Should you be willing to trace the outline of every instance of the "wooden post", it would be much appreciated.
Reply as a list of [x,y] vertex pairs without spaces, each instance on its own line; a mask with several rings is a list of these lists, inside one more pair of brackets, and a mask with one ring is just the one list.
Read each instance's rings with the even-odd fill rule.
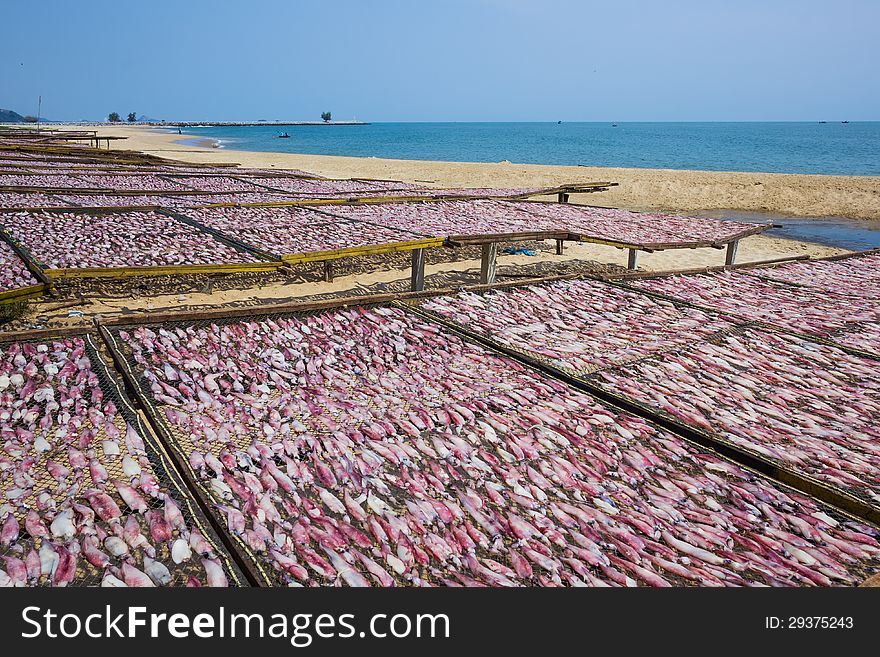
[[559,204],[560,203],[568,203],[569,201],[569,194],[564,192],[559,192],[557,196]]
[[482,284],[493,284],[496,279],[497,249],[497,243],[482,244],[482,252],[480,282]]
[[726,255],[725,260],[725,265],[734,265],[737,254],[739,240],[734,240],[727,245]]
[[556,239],[556,255],[563,255],[564,253],[564,241],[560,239]]
[[628,269],[632,270],[636,270],[637,266],[638,250],[631,248],[628,254]]
[[327,260],[323,262],[324,280],[326,282],[333,282],[334,277],[333,266],[333,261]]
[[413,249],[412,254],[411,287],[411,291],[420,291],[424,290],[425,285],[424,281],[425,277],[425,253],[424,249]]

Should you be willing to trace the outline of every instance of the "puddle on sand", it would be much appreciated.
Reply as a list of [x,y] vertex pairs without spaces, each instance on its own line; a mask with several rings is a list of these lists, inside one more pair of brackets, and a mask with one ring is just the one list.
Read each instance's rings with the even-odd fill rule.
[[717,219],[739,221],[751,223],[775,223],[783,227],[770,229],[764,234],[853,250],[865,250],[880,247],[880,220],[871,220],[851,219],[840,217],[797,217],[768,213],[727,210],[701,212],[705,216]]

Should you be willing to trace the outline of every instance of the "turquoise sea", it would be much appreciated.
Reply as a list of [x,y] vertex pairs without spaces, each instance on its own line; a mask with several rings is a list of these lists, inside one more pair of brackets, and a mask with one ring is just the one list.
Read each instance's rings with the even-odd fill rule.
[[[815,122],[677,123],[485,123],[377,123],[351,126],[323,125],[312,126],[188,127],[186,133],[219,140],[221,147],[240,150],[340,155],[384,158],[482,162],[503,162],[568,165],[851,175],[880,176],[880,122]],[[288,140],[277,138],[283,130],[291,136]]]

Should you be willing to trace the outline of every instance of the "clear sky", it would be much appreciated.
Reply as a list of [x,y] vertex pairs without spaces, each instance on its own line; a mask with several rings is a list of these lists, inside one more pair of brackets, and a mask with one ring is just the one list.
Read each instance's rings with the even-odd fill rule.
[[43,115],[53,119],[104,119],[110,111],[181,120],[316,119],[326,109],[335,117],[375,121],[842,120],[879,120],[880,112],[880,0],[468,0],[286,0],[24,1],[4,0],[0,14],[0,107],[35,115],[38,95],[43,95]]

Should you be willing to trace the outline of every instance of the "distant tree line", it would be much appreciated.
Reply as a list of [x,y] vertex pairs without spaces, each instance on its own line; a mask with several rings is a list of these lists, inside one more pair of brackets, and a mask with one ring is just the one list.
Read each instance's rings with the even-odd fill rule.
[[332,116],[331,112],[327,111],[326,111],[321,114],[321,118],[324,122],[328,122],[332,120]]
[[[122,121],[119,112],[111,112],[108,116],[108,121],[112,123],[118,123]],[[132,112],[127,115],[127,120],[129,123],[133,123],[137,121],[136,112]]]

